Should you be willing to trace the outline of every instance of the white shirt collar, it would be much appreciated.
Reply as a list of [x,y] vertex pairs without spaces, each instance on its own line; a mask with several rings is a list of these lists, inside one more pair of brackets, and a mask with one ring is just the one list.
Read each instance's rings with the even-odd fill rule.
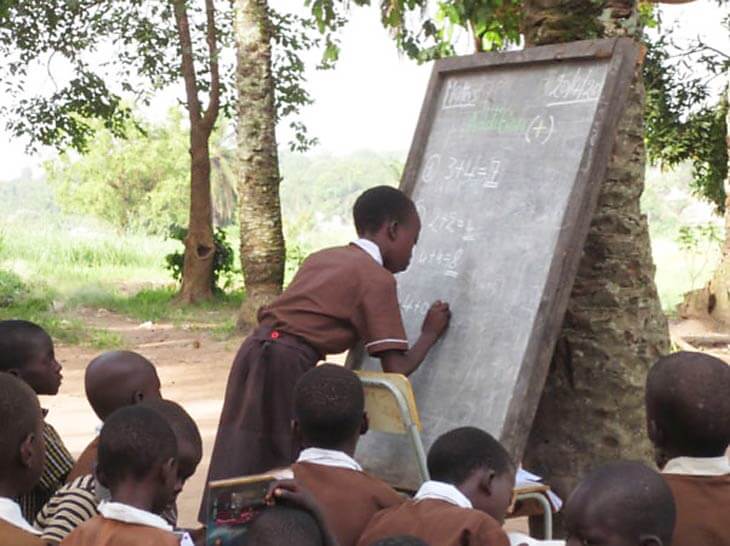
[[351,457],[342,451],[331,450],[318,448],[307,448],[302,450],[296,462],[301,462],[324,465],[332,467],[343,468],[358,471],[363,471],[362,467]]
[[110,502],[103,501],[99,506],[99,512],[105,518],[125,523],[141,525],[155,528],[172,532],[173,528],[160,516],[147,511],[136,508],[132,506],[116,502]]
[[438,481],[430,480],[423,483],[414,497],[415,502],[427,499],[441,500],[453,504],[462,508],[473,508],[471,501],[460,491],[453,485]]
[[730,474],[730,462],[726,456],[720,456],[722,457],[708,458],[679,457],[670,460],[665,466],[662,472],[666,474],[676,474],[696,476],[721,476]]
[[22,515],[20,507],[18,503],[11,499],[3,497],[0,497],[0,520],[3,520],[12,525],[34,535],[41,535],[42,533],[34,528],[26,521]]
[[382,255],[380,249],[377,244],[367,239],[361,238],[352,242],[359,247],[372,257],[379,265],[383,266],[383,260]]

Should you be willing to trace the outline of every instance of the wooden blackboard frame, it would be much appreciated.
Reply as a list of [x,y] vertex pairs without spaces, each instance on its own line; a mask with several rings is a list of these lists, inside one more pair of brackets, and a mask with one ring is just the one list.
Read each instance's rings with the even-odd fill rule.
[[[573,228],[561,230],[536,318],[521,366],[526,373],[520,375],[509,404],[500,440],[517,460],[521,459],[546,378],[555,345],[559,335],[580,260],[612,151],[618,124],[635,73],[638,69],[640,48],[631,38],[617,38],[537,47],[513,52],[478,54],[435,61],[400,186],[401,190],[411,196],[413,192],[436,111],[441,86],[448,75],[515,66],[566,61],[610,59],[606,80],[597,108],[562,224]],[[361,356],[353,354],[348,363],[361,362]]]

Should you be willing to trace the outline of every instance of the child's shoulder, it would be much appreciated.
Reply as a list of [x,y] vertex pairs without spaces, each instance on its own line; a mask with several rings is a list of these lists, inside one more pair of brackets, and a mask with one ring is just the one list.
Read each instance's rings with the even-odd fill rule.
[[0,544],[18,546],[45,546],[45,544],[40,537],[17,527],[3,520],[0,520]]

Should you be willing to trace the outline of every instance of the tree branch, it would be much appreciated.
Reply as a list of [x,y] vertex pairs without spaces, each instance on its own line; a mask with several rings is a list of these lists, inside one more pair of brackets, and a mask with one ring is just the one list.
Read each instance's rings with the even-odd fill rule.
[[206,39],[208,47],[210,62],[210,73],[211,77],[209,99],[209,103],[203,118],[203,128],[210,134],[218,116],[220,101],[220,81],[218,57],[217,44],[217,31],[215,21],[215,11],[214,0],[206,0],[207,32]]
[[181,63],[181,71],[184,79],[187,101],[187,107],[192,129],[200,124],[201,120],[201,107],[198,95],[197,84],[194,62],[192,41],[190,31],[189,22],[185,0],[173,0],[174,13],[177,26],[182,58]]

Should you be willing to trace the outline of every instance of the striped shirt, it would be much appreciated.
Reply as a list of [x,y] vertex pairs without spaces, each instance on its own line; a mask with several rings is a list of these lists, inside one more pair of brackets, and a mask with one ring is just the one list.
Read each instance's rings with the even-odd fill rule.
[[74,464],[74,459],[65,446],[56,430],[49,423],[44,422],[43,436],[45,441],[46,457],[43,472],[38,483],[30,492],[17,498],[24,518],[28,521],[34,521],[39,511],[65,482],[67,476]]
[[[107,489],[97,484],[94,475],[88,474],[77,478],[60,488],[56,493],[40,511],[33,525],[42,532],[41,538],[46,542],[59,543],[78,526],[99,514],[98,506],[101,501],[110,501],[111,495]],[[177,518],[177,508],[174,501],[161,515],[164,520],[172,526],[176,526]]]
[[97,507],[101,499],[97,497],[96,482],[93,475],[85,475],[78,478],[60,488],[56,493],[40,511],[35,521],[35,527],[42,531],[42,539],[46,542],[54,542],[59,543],[75,528],[99,513]]

